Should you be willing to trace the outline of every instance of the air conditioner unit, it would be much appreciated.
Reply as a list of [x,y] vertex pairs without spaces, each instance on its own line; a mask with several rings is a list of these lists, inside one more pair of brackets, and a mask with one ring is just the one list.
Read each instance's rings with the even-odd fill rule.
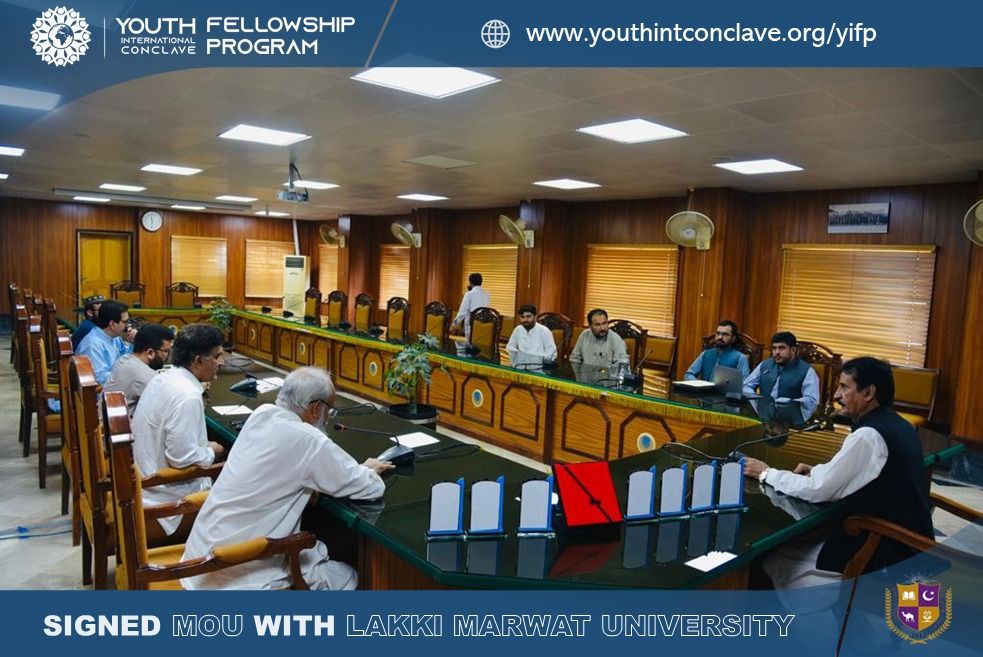
[[309,286],[309,272],[307,256],[289,255],[284,257],[283,302],[283,310],[292,312],[295,316],[300,317],[304,316],[305,294]]

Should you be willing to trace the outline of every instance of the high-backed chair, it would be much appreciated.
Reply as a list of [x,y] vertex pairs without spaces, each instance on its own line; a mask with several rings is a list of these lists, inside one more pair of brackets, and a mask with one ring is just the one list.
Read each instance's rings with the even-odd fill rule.
[[372,319],[372,309],[374,305],[374,300],[372,296],[364,292],[357,295],[355,299],[355,313],[353,327],[355,331],[364,332],[368,332],[371,327]]
[[52,356],[52,362],[54,362],[58,353],[58,331],[57,308],[53,300],[49,298],[44,300],[41,310],[42,323],[41,327],[48,355]]
[[159,589],[181,589],[179,579],[205,574],[251,561],[278,556],[287,556],[293,589],[308,589],[301,572],[300,552],[313,547],[317,541],[310,532],[300,532],[281,539],[260,537],[215,548],[208,557],[183,561],[184,544],[147,549],[145,524],[162,517],[198,512],[207,495],[207,491],[191,495],[176,503],[144,508],[142,501],[143,482],[139,470],[134,462],[128,413],[123,392],[108,392],[104,397],[103,419],[111,452],[114,525],[116,529],[115,539],[118,546],[116,577],[117,588],[132,590]]
[[914,425],[919,426],[926,424],[931,421],[934,409],[938,386],[939,370],[935,369],[900,366],[892,366],[895,386],[895,400],[894,405],[899,414]]
[[320,324],[321,291],[314,287],[310,287],[305,291],[304,316],[305,321]]
[[48,438],[60,438],[62,429],[62,419],[60,413],[52,409],[50,402],[61,399],[58,384],[49,384],[49,371],[45,341],[40,327],[41,319],[38,315],[31,319],[31,337],[34,389],[34,405],[37,417],[38,451],[38,466],[39,488],[46,488]]
[[142,306],[144,302],[145,292],[145,285],[137,281],[129,280],[124,280],[112,284],[110,287],[110,295],[111,299],[119,301],[131,307]]
[[30,316],[35,314],[34,303],[34,296],[33,292],[29,289],[23,289],[23,303],[27,312],[27,315]]
[[31,355],[31,347],[29,327],[29,320],[25,306],[19,304],[16,308],[16,323],[14,329],[16,336],[15,350],[16,354],[15,365],[20,384],[21,396],[19,431],[19,439],[23,446],[23,457],[28,457],[30,453],[31,437],[31,432],[34,410],[34,398],[33,363]]
[[[745,333],[739,333],[737,340],[734,345],[735,349],[747,357],[749,364],[749,369],[752,370],[760,363],[763,357],[764,349],[764,344],[755,340]],[[716,334],[711,334],[703,338],[703,350],[716,346]]]
[[386,335],[387,340],[405,341],[408,331],[409,303],[407,299],[403,297],[393,297],[388,300],[386,308],[386,326],[387,330]]
[[81,538],[81,518],[79,504],[81,489],[81,471],[77,419],[72,399],[71,387],[70,363],[74,354],[69,334],[62,334],[58,336],[59,343],[58,364],[62,425],[62,445],[61,449],[62,467],[62,504],[61,511],[63,515],[69,512],[69,497],[71,500],[72,545],[79,545]]
[[341,290],[334,290],[328,294],[327,301],[328,308],[327,311],[327,320],[328,326],[337,326],[346,320],[347,314],[347,296],[345,292]]
[[676,352],[677,338],[669,336],[648,335],[646,341],[646,348],[645,361],[662,374],[671,378]]
[[573,332],[573,321],[566,316],[560,313],[549,312],[539,313],[536,319],[538,323],[550,330],[557,350],[557,360],[563,359],[567,357],[572,347],[571,343]]
[[633,369],[643,360],[646,352],[647,331],[639,325],[629,320],[617,319],[609,321],[609,329],[620,336],[625,342],[626,348],[630,361],[630,367]]
[[193,308],[198,302],[198,286],[191,283],[182,281],[173,283],[167,287],[168,301],[169,308]]
[[11,344],[11,349],[10,360],[11,364],[15,364],[15,353],[16,333],[15,329],[16,323],[16,309],[17,305],[23,305],[20,288],[16,284],[12,282],[8,284],[8,295],[10,314]]
[[487,307],[481,307],[472,311],[470,315],[470,344],[478,350],[477,355],[488,360],[497,361],[499,356],[499,342],[501,334],[502,320],[501,314],[493,308]]
[[451,316],[451,310],[447,305],[439,301],[432,301],[425,306],[424,311],[424,332],[429,334],[436,338],[441,348],[444,348],[448,339]]
[[800,359],[810,364],[816,371],[820,381],[820,409],[831,402],[835,393],[843,363],[841,354],[836,353],[827,347],[818,343],[807,341],[797,340],[797,354]]

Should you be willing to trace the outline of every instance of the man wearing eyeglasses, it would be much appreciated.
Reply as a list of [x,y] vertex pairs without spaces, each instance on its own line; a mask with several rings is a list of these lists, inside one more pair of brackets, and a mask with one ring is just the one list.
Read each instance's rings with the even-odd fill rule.
[[[334,413],[335,389],[326,370],[304,367],[293,371],[285,379],[274,404],[264,404],[251,414],[242,429],[219,478],[198,515],[185,547],[184,560],[207,556],[215,547],[258,537],[284,538],[300,530],[302,511],[317,494],[366,500],[382,497],[385,487],[380,475],[394,467],[391,463],[369,458],[361,465],[323,432]],[[290,581],[286,561],[278,557],[181,580],[188,589],[267,589],[288,588]],[[311,589],[355,589],[358,575],[350,565],[330,559],[325,544],[319,541],[314,548],[301,553],[302,574]]]
[[[150,475],[166,468],[180,468],[211,465],[224,451],[223,445],[208,440],[204,414],[203,385],[214,380],[223,361],[223,334],[216,326],[202,324],[191,324],[181,329],[172,344],[171,355],[174,367],[153,378],[145,388],[133,416],[134,459],[143,475]],[[203,477],[183,482],[147,488],[143,493],[144,504],[151,505],[176,502],[183,497],[210,487],[211,479]],[[184,537],[190,530],[191,516],[164,518],[147,525],[148,542],[155,543],[167,536]]]
[[119,391],[124,393],[128,411],[131,417],[146,386],[156,376],[170,356],[174,337],[172,330],[159,324],[144,324],[138,329],[133,344],[134,353],[125,355],[117,361],[114,366],[108,382],[104,387],[104,391]]

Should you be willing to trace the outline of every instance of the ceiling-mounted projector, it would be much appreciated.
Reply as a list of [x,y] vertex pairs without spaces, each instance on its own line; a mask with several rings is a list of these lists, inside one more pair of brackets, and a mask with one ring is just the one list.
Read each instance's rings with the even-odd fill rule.
[[281,190],[277,192],[277,198],[282,201],[297,203],[303,203],[309,201],[309,196],[306,190],[302,191],[289,189],[287,190]]

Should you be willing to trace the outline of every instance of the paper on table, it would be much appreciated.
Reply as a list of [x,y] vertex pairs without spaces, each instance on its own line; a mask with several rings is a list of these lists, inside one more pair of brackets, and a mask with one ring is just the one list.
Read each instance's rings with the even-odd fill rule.
[[280,377],[270,377],[257,380],[257,393],[262,394],[282,387],[283,383],[283,379]]
[[686,565],[704,572],[708,572],[737,557],[737,555],[726,551],[720,552],[716,551],[712,551],[704,555],[686,562]]
[[708,388],[715,387],[714,383],[710,381],[696,380],[682,380],[678,381],[673,381],[674,386],[687,387],[696,389],[699,388]]
[[252,413],[252,409],[242,405],[216,405],[211,407],[213,411],[220,415],[226,416],[227,415],[247,415]]
[[[399,443],[410,448],[414,448],[439,442],[439,440],[423,432],[413,432],[408,434],[398,435]],[[390,438],[391,442],[396,442],[395,438]]]

